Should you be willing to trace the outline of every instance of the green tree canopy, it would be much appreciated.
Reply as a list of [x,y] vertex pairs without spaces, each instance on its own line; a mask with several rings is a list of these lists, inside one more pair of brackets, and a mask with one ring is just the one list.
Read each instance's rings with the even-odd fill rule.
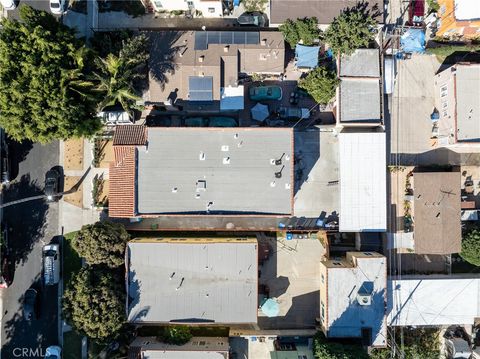
[[27,5],[21,5],[20,10],[22,22],[4,18],[1,23],[3,28],[0,34],[0,125],[10,137],[18,141],[27,140],[38,141],[43,143],[58,139],[93,135],[101,126],[100,121],[96,116],[97,100],[92,91],[94,85],[86,79],[86,65],[89,61],[89,52],[80,41],[75,38],[74,31],[60,23],[51,15],[43,11],[36,10]]
[[126,244],[130,237],[123,225],[110,222],[97,222],[94,224],[83,226],[81,230],[77,232],[72,242],[72,246],[77,253],[82,257],[84,257],[89,264],[103,264],[111,268],[118,267],[124,263],[125,250]]
[[293,49],[297,43],[301,42],[305,45],[313,45],[317,39],[318,40],[321,35],[321,31],[318,27],[318,22],[317,18],[314,17],[310,18],[306,18],[293,20],[289,19],[283,24],[279,26],[279,29],[283,34],[285,40],[290,46]]
[[462,247],[460,255],[464,260],[476,266],[480,266],[480,230],[477,228],[471,230],[466,234],[462,240]]
[[314,355],[316,359],[368,359],[369,357],[367,353],[361,346],[353,345],[349,345],[332,342],[328,341],[323,334],[324,333],[318,332],[314,338]]
[[329,70],[325,67],[318,67],[313,70],[309,72],[307,76],[299,81],[298,86],[301,88],[306,90],[314,99],[316,101],[321,104],[326,104],[334,97],[336,88],[338,84],[338,80],[334,71]]
[[135,83],[145,78],[145,73],[144,71],[148,57],[146,48],[147,40],[145,36],[141,35],[124,41],[121,49],[117,53],[110,53],[104,58],[97,58],[95,62],[97,70],[94,73],[94,80],[97,85],[97,90],[103,95],[103,99],[99,105],[99,110],[103,110],[106,106],[121,105],[123,109],[131,114],[134,109],[141,109],[141,106],[136,105],[137,101],[141,100],[135,88]]
[[124,286],[121,278],[117,278],[112,272],[103,268],[95,266],[88,266],[81,269],[78,273],[74,274],[68,286],[64,292],[63,301],[63,309],[67,320],[76,330],[90,338],[100,340],[104,340],[115,337],[118,332],[122,327],[125,321],[125,299]]
[[244,7],[247,12],[264,12],[269,0],[243,0]]
[[348,8],[345,10],[336,18],[334,20],[325,32],[325,40],[332,49],[334,53],[337,53],[349,55],[359,48],[367,48],[374,37],[372,30],[376,26],[376,22],[366,9],[364,7]]
[[192,337],[189,327],[185,326],[170,326],[165,328],[162,339],[165,343],[177,345],[182,345],[188,342]]

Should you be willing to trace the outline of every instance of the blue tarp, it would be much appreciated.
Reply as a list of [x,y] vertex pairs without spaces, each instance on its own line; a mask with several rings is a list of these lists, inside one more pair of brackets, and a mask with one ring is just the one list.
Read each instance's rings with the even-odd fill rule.
[[297,44],[295,49],[296,65],[299,68],[313,68],[318,66],[319,46],[306,46]]
[[409,28],[401,37],[401,47],[404,52],[409,53],[425,53],[425,33],[423,29]]

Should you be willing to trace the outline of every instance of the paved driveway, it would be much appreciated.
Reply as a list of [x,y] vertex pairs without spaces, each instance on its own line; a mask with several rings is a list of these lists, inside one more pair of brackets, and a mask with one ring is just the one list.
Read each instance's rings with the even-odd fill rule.
[[[42,255],[41,257],[42,246],[47,243],[58,234],[58,203],[47,204],[44,200],[36,200],[5,208],[4,221],[9,227],[9,242],[15,267],[14,279],[11,286],[0,293],[3,306],[1,336],[1,349],[2,359],[21,357],[32,359],[43,358],[44,350],[48,346],[58,344],[58,286],[48,287],[43,287],[41,281]],[[12,170],[15,179],[4,193],[4,203],[42,193],[43,189],[45,174],[47,170],[58,164],[59,156],[58,141],[47,145],[10,145],[10,155],[19,165],[12,164]],[[39,308],[39,319],[29,322],[24,319],[22,313],[22,307],[24,292],[31,287],[37,289],[40,297]]]

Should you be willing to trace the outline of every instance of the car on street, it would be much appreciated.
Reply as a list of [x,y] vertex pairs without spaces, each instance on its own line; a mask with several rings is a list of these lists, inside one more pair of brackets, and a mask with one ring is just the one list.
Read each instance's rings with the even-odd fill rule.
[[285,119],[289,120],[294,119],[304,119],[309,118],[310,114],[310,113],[309,109],[305,108],[291,107],[282,107],[284,106],[280,107],[278,111],[279,117],[281,119]]
[[281,87],[277,86],[261,86],[257,87],[251,87],[249,90],[249,95],[250,99],[254,101],[273,100],[281,100],[282,98],[282,91]]
[[44,246],[42,251],[43,253],[43,277],[45,285],[54,285],[58,283],[60,278],[60,264],[59,260],[60,254],[60,244],[50,244]]
[[29,288],[25,293],[24,297],[23,314],[25,319],[30,321],[31,320],[37,319],[37,311],[36,313],[37,306],[38,294],[37,290],[33,289],[34,288]]
[[51,202],[54,201],[59,191],[59,184],[60,174],[57,170],[53,169],[51,169],[46,173],[45,180],[45,188],[44,192],[47,197],[47,201]]
[[0,0],[0,3],[3,8],[3,9],[8,10],[14,10],[17,6],[15,0]]
[[50,0],[50,9],[53,14],[59,15],[63,14],[66,10],[66,0]]
[[49,346],[46,350],[44,359],[61,359],[61,348],[58,346]]
[[9,254],[8,237],[8,226],[3,222],[2,227],[0,247],[0,288],[8,288],[12,281],[10,266]]
[[263,13],[259,12],[245,12],[237,18],[238,25],[247,26],[264,27],[266,23],[265,16]]

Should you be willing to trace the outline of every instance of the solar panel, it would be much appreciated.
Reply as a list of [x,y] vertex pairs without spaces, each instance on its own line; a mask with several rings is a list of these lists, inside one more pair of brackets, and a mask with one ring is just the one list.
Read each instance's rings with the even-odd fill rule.
[[189,76],[189,101],[213,101],[213,77],[209,76],[203,77],[193,76]]
[[207,33],[203,31],[201,32],[197,32],[199,31],[195,32],[195,40],[194,49],[197,50],[205,50],[208,48],[207,37]]
[[235,44],[239,45],[248,44],[259,44],[260,40],[259,32],[251,32],[229,31],[201,31],[195,32],[195,50],[207,50],[209,44]]

